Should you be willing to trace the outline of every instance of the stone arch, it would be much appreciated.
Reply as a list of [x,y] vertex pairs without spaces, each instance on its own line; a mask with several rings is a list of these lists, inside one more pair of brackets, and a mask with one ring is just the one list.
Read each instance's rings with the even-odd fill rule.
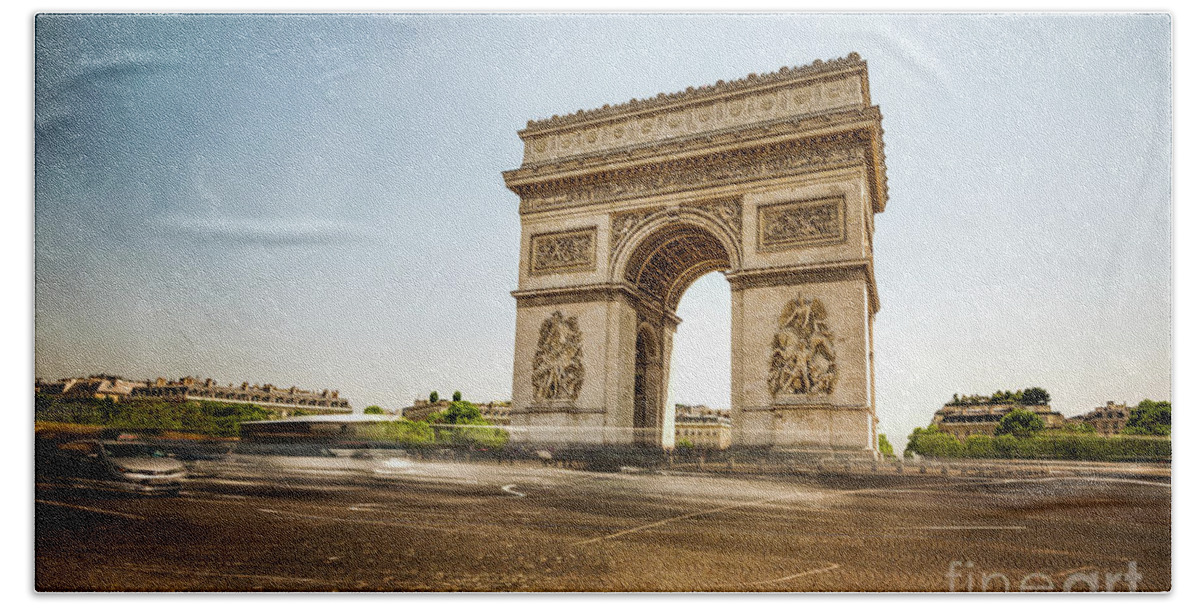
[[612,245],[612,262],[609,268],[609,280],[613,282],[621,282],[623,272],[638,247],[643,244],[654,235],[667,229],[688,227],[706,232],[719,242],[727,254],[730,268],[735,271],[742,267],[742,240],[738,230],[726,222],[699,208],[685,207],[674,207],[649,214],[643,218],[627,233],[619,237]]
[[614,251],[614,262],[610,267],[610,283],[625,283],[664,308],[665,312],[673,312],[683,293],[695,280],[712,271],[734,271],[741,267],[741,242],[729,225],[700,210],[674,208],[648,216],[619,243]]
[[[731,292],[730,431],[733,445],[876,455],[873,323],[879,304],[875,287],[873,253],[874,215],[884,211],[887,195],[880,109],[871,104],[865,61],[855,54],[839,59],[539,121],[532,121],[519,133],[526,150],[520,167],[503,173],[506,185],[520,197],[521,246],[513,372],[512,424],[531,442],[641,443],[634,421],[636,388],[639,349],[642,374],[653,371],[665,385],[679,317],[674,312],[684,292],[703,274],[723,270]],[[568,400],[541,400],[531,379],[540,363],[539,327],[554,314],[577,319],[581,381]],[[819,303],[826,313],[820,333],[803,322],[798,330],[785,314],[792,301]],[[674,443],[674,416],[657,409],[658,444],[669,449]],[[805,365],[803,382],[792,368],[811,351],[819,365]],[[836,383],[831,363],[836,350]],[[647,425],[644,411],[637,424]]]

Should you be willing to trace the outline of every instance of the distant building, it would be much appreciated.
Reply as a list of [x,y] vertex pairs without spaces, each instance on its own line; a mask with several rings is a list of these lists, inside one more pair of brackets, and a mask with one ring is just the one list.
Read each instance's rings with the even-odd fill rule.
[[[475,403],[471,404],[479,409],[484,420],[493,425],[500,426],[509,426],[510,422],[511,403],[506,401],[493,401],[486,403]],[[412,406],[404,408],[402,414],[404,418],[415,421],[423,421],[431,415],[449,408],[452,402],[448,400],[440,400],[436,402],[431,402],[427,400],[417,399]]]
[[118,376],[106,375],[94,375],[83,378],[67,378],[46,382],[39,379],[35,383],[35,394],[42,394],[67,398],[98,398],[119,401],[128,399],[135,389],[146,386],[146,382],[129,381]]
[[698,448],[727,449],[731,444],[732,430],[731,420],[727,411],[714,409],[703,405],[692,406],[677,404],[675,418],[675,439],[676,443],[684,439],[688,440],[693,446]]
[[483,404],[475,404],[480,410],[483,418],[492,425],[501,426],[510,426],[511,402],[505,401],[494,401]]
[[1093,411],[1067,419],[1068,422],[1086,424],[1095,429],[1097,433],[1103,436],[1119,435],[1128,423],[1132,410],[1125,403],[1117,404],[1113,401],[1107,401],[1105,406],[1096,407]]
[[1017,409],[1025,409],[1039,416],[1048,429],[1063,428],[1064,418],[1061,413],[1051,410],[1049,404],[989,403],[978,403],[954,402],[946,404],[935,413],[932,421],[941,431],[951,434],[961,441],[966,439],[970,434],[994,435],[1001,419],[1007,414]]
[[210,378],[202,381],[189,376],[176,381],[168,381],[161,378],[132,390],[132,397],[152,397],[175,401],[198,400],[256,405],[265,409],[277,412],[286,417],[295,413],[318,414],[352,413],[347,399],[338,397],[338,391],[324,390],[320,392],[302,390],[295,387],[284,389],[270,384],[252,385],[244,382],[239,386],[230,385],[220,386]]

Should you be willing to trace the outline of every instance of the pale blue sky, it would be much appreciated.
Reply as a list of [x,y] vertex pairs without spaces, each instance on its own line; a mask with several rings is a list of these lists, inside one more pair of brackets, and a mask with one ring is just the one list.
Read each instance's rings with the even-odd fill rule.
[[[895,439],[928,420],[950,394],[1043,386],[1063,413],[1074,414],[1111,399],[1171,398],[1171,21],[1163,15],[938,16],[937,15],[773,16],[51,16],[38,19],[36,41],[36,375],[50,378],[104,370],[135,378],[196,374],[217,379],[341,389],[356,407],[403,405],[433,389],[487,401],[510,396],[519,225],[516,196],[504,189],[500,172],[520,164],[519,128],[540,118],[859,52],[869,64],[872,100],[882,108],[891,200],[877,220],[875,269],[883,307],[876,319],[877,403],[882,429]],[[673,365],[672,401],[728,405],[728,285],[717,273],[701,279],[684,297]]]

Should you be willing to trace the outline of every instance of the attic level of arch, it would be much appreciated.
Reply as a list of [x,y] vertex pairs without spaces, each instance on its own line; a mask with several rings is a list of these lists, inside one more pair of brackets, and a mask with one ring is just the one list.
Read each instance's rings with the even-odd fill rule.
[[866,173],[873,211],[879,213],[885,209],[887,197],[887,183],[882,158],[881,130],[876,119],[872,124],[856,125],[849,129],[777,140],[757,140],[739,147],[720,150],[707,146],[699,153],[685,156],[673,155],[663,150],[639,163],[603,162],[591,169],[583,171],[520,174],[524,169],[505,173],[506,186],[520,197],[520,211],[522,215],[616,203],[627,200],[733,186],[743,189],[756,183],[821,171],[860,166]]

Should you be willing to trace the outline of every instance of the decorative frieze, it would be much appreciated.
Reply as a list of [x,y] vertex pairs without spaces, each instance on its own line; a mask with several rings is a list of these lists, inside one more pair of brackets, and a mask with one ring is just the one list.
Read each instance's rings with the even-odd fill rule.
[[838,377],[833,335],[826,323],[827,312],[820,299],[809,300],[799,296],[786,304],[778,322],[778,329],[773,341],[768,380],[769,391],[773,397],[792,395],[832,394]]
[[541,324],[536,352],[533,361],[532,382],[535,402],[570,401],[577,399],[583,382],[584,372],[582,357],[582,333],[578,325],[577,317],[564,317],[560,311],[556,311]]
[[845,238],[845,199],[841,196],[810,200],[789,202],[760,206],[758,210],[758,250],[769,251],[812,245],[842,242]]
[[672,161],[628,171],[614,171],[591,179],[565,180],[549,185],[515,188],[522,198],[521,212],[526,213],[572,206],[580,206],[706,188],[735,183],[739,184],[825,169],[860,164],[866,161],[866,147],[854,138],[846,138],[832,143],[781,146],[765,153],[732,153],[716,155],[699,161],[692,160]]
[[530,255],[530,274],[542,274],[576,272],[595,269],[596,253],[596,227],[592,228],[562,232],[537,234],[531,238]]

